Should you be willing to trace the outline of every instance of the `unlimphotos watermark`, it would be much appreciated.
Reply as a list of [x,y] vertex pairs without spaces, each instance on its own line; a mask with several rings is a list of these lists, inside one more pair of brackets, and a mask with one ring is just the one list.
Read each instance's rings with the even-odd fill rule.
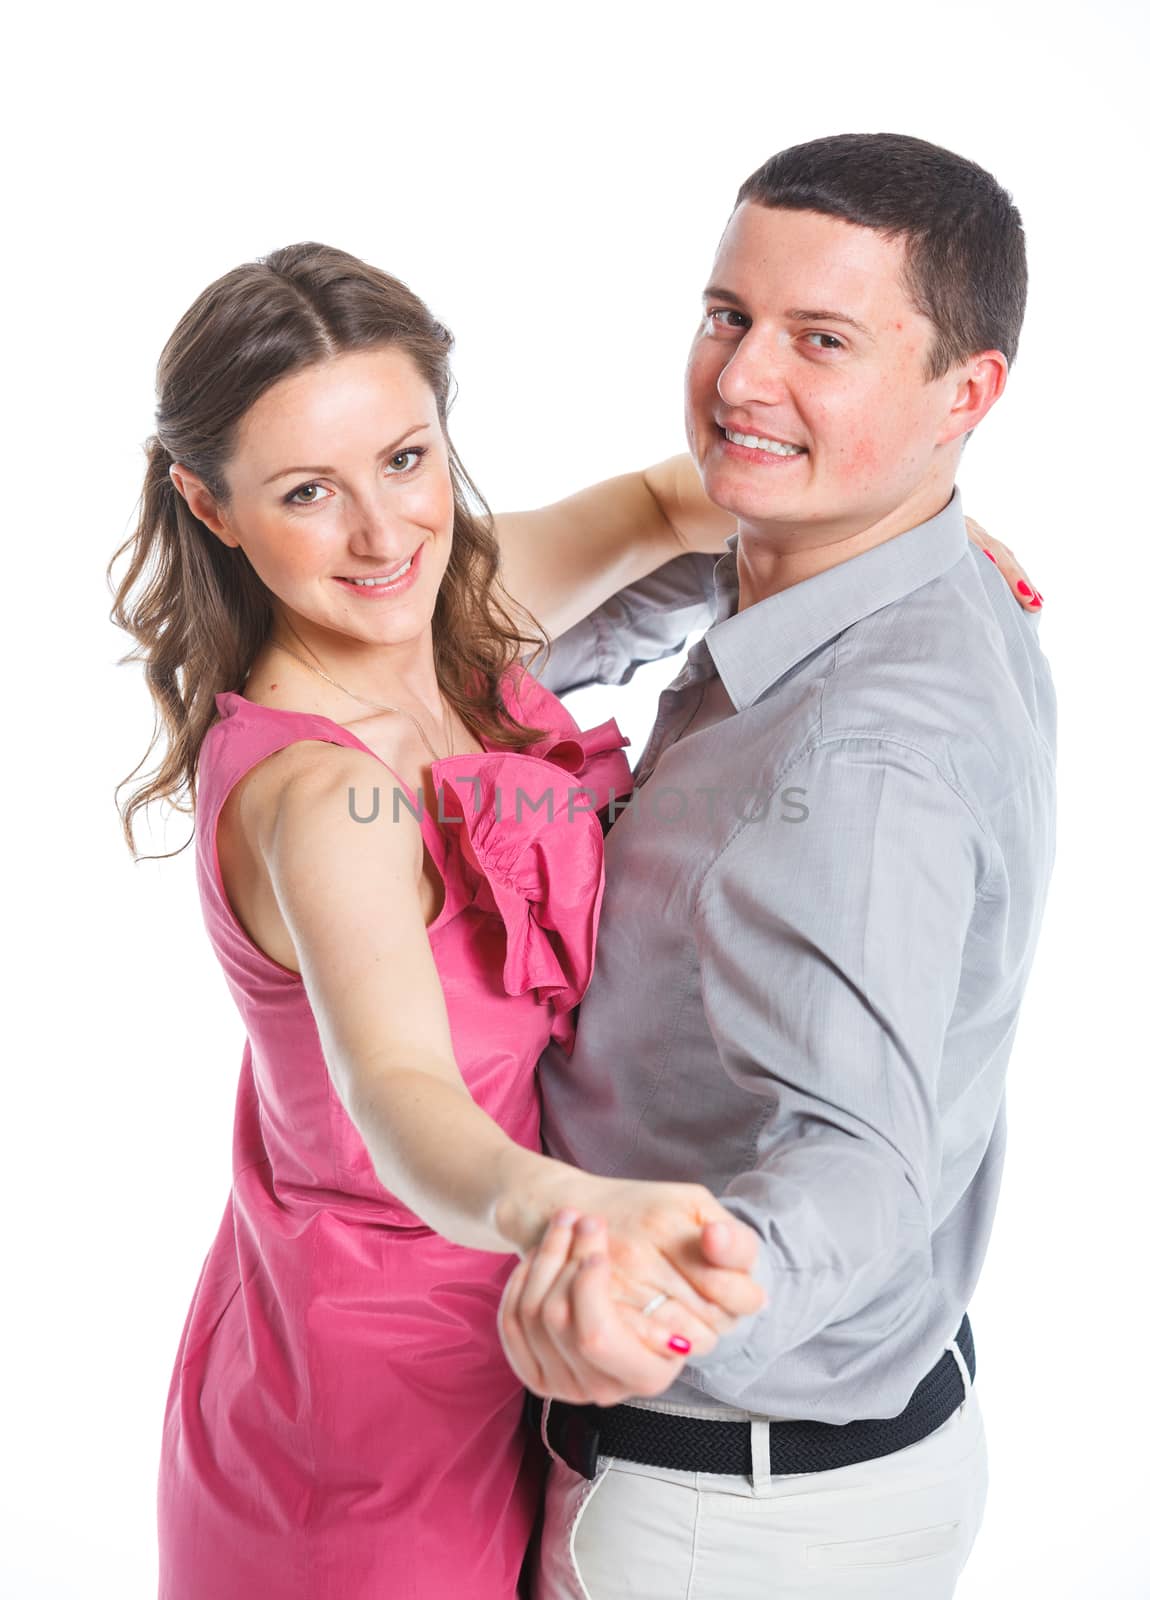
[[[641,814],[647,823],[672,825],[683,823],[693,816],[714,822],[724,814],[739,822],[762,821],[775,814],[784,823],[801,823],[810,816],[806,788],[788,787],[777,793],[749,786],[709,785],[689,789],[671,785],[650,785],[620,794],[612,787],[603,796],[592,786],[568,786],[565,790],[548,787],[533,795],[517,786],[509,796],[500,785],[484,792],[479,777],[455,776],[452,781],[455,797],[447,796],[443,786],[436,786],[435,821],[447,825],[464,823],[465,816],[452,814],[460,800],[459,786],[473,785],[472,810],[477,815],[484,804],[492,804],[495,820],[523,824],[525,817],[543,814],[547,821],[574,821],[577,816],[602,812],[609,824],[625,811]],[[397,786],[392,788],[391,821],[397,822],[405,812],[422,822],[426,810],[423,793],[413,797]],[[348,814],[354,822],[367,824],[379,820],[381,813],[381,788],[372,786],[370,811],[360,808],[355,787],[348,787]]]

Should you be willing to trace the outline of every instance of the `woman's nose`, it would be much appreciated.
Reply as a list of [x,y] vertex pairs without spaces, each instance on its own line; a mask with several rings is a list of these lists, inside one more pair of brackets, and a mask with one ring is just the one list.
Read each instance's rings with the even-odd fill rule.
[[349,547],[353,553],[383,560],[400,558],[407,554],[405,524],[393,505],[381,500],[361,500],[355,506],[348,537]]

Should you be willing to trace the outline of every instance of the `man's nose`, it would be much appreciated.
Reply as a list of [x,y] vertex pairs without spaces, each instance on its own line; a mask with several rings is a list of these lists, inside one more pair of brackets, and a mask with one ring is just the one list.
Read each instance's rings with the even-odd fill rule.
[[721,373],[717,385],[719,394],[724,403],[732,408],[750,403],[777,404],[782,402],[786,393],[784,352],[779,349],[776,334],[755,330],[740,341]]

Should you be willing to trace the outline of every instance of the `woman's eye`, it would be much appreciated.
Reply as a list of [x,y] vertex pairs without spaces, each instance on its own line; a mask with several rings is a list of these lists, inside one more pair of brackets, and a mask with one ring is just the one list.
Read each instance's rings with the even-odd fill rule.
[[[314,498],[299,499],[296,497],[304,495],[311,491],[321,490],[324,486],[314,483],[310,483],[301,486],[285,496],[285,503],[295,505],[310,505],[320,503]],[[331,491],[323,490],[326,496]]]
[[[397,453],[390,458],[387,469],[389,475],[405,475],[411,472],[426,453],[426,447],[409,447]],[[320,503],[319,493],[324,498],[330,497],[331,492],[318,483],[309,483],[300,486],[284,497],[286,504],[301,506],[314,505]]]
[[845,348],[843,342],[835,336],[821,332],[812,332],[807,335],[808,339],[825,341],[816,348],[827,350],[836,350]]
[[389,470],[393,468],[396,475],[401,475],[411,471],[426,452],[424,448],[418,447],[411,447],[399,452],[390,459]]

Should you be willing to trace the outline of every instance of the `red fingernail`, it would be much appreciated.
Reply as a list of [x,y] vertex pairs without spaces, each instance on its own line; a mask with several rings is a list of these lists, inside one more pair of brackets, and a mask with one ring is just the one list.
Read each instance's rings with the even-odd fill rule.
[[1031,597],[1033,592],[1028,584],[1020,580],[1017,584],[1018,591],[1025,597]]
[[990,550],[984,548],[983,553],[997,565],[996,558]]
[[690,1353],[692,1346],[690,1341],[683,1336],[679,1335],[674,1335],[668,1341],[668,1349],[677,1354],[685,1355]]
[[1043,597],[1039,591],[1035,591],[1035,600],[1040,607],[1043,603]]

